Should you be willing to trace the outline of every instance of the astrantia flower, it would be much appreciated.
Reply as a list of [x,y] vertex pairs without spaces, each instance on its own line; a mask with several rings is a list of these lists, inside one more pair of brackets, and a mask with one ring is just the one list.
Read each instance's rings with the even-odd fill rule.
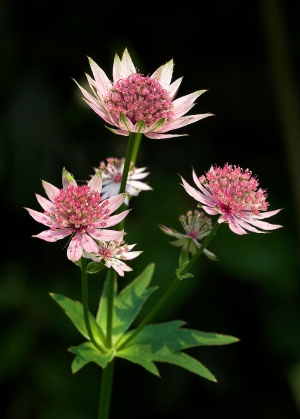
[[[95,169],[96,171],[100,169],[102,173],[102,183],[103,187],[101,193],[102,199],[109,198],[118,194],[119,192],[121,182],[125,159],[124,158],[120,160],[116,158],[107,158],[107,165],[103,160],[100,164],[99,169]],[[152,190],[152,188],[145,183],[138,181],[144,178],[150,173],[143,173],[146,168],[136,168],[133,163],[131,163],[128,174],[126,186],[126,191],[129,196],[137,196],[141,190]],[[129,200],[127,196],[124,202],[127,206],[129,204]]]
[[145,76],[137,72],[126,48],[121,59],[116,53],[113,66],[113,81],[110,81],[104,72],[93,60],[89,58],[90,65],[93,73],[94,79],[86,75],[93,94],[89,93],[77,83],[83,94],[88,105],[102,118],[109,124],[118,128],[116,129],[107,127],[116,134],[127,136],[132,132],[141,132],[147,137],[155,139],[161,139],[182,136],[178,134],[165,134],[166,132],[183,127],[211,115],[211,113],[183,116],[195,105],[194,101],[206,90],[200,90],[175,100],[174,99],[183,78],[178,79],[171,84],[173,69],[173,59],[157,69],[151,76]]
[[123,262],[123,260],[130,260],[135,258],[140,255],[143,251],[138,251],[130,252],[135,245],[127,245],[121,236],[121,238],[108,242],[98,241],[98,249],[96,253],[84,253],[84,257],[91,259],[96,262],[103,262],[107,268],[113,267],[120,276],[124,276],[124,271],[133,271],[130,267]]
[[182,178],[183,185],[188,194],[194,198],[199,202],[204,211],[211,215],[221,214],[218,223],[227,222],[231,230],[237,234],[247,234],[246,230],[258,233],[264,233],[260,230],[274,230],[283,226],[270,224],[261,220],[277,214],[280,210],[261,212],[266,211],[269,205],[266,199],[267,195],[265,190],[258,188],[259,183],[256,177],[248,169],[244,170],[239,167],[226,164],[223,168],[216,166],[210,168],[206,175],[199,178],[193,170],[193,179],[200,192],[192,187]]
[[[182,215],[178,218],[187,234],[180,233],[173,228],[169,228],[163,225],[158,225],[164,233],[170,236],[174,237],[179,239],[169,243],[175,246],[181,247],[189,252],[193,255],[195,254],[197,250],[201,245],[198,240],[202,240],[204,238],[209,234],[212,229],[212,223],[210,218],[206,216],[204,212],[196,210],[193,212],[188,210],[187,215]],[[215,255],[206,249],[204,249],[203,252],[206,256],[213,260],[217,259]]]
[[110,216],[123,202],[125,198],[125,194],[118,195],[109,199],[101,200],[100,195],[102,187],[101,173],[99,170],[92,178],[87,185],[79,186],[70,174],[63,168],[62,179],[63,189],[59,189],[52,185],[44,181],[42,183],[49,200],[46,199],[39,195],[36,195],[38,201],[44,210],[44,213],[42,213],[26,208],[32,217],[37,221],[51,228],[33,236],[50,242],[54,242],[67,236],[72,235],[67,251],[67,255],[70,260],[74,262],[78,260],[82,257],[83,251],[98,253],[98,246],[95,240],[100,240],[104,242],[114,240],[120,238],[124,233],[120,231],[108,230],[107,228],[117,224],[122,221],[127,214],[128,210],[114,216]]

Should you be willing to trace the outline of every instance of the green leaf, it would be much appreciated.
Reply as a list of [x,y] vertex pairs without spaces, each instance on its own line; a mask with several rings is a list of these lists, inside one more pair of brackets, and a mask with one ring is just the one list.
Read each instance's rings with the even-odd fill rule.
[[151,356],[144,352],[139,350],[137,347],[131,347],[116,353],[116,357],[122,358],[134,363],[138,364],[154,375],[159,376],[159,372],[157,368],[151,359]]
[[217,381],[213,374],[201,363],[192,357],[182,352],[170,352],[166,354],[154,356],[153,360],[159,362],[165,362],[176,365],[196,374],[211,381]]
[[[211,345],[220,345],[232,343],[238,341],[236,337],[187,329],[179,329],[185,323],[181,321],[174,321],[165,323],[145,326],[140,333],[131,340],[125,348],[117,352],[116,356],[120,357],[139,364],[154,374],[158,374],[157,370],[153,370],[153,362],[167,362],[179,366],[207,379],[215,382],[216,380],[212,373],[202,364],[190,356],[180,351],[184,349],[196,346]],[[122,339],[119,344],[128,337],[134,331],[130,331]]]
[[114,304],[113,333],[114,339],[117,340],[130,326],[140,311],[145,302],[154,291],[158,288],[156,287],[147,288],[152,278],[154,270],[154,264],[151,264],[136,278],[126,287],[119,293],[115,299]]
[[[83,306],[80,302],[71,300],[69,298],[59,294],[50,293],[50,295],[60,306],[65,312],[75,326],[82,335],[89,340],[90,339],[87,332],[84,319]],[[92,331],[96,341],[100,346],[104,345],[103,337],[103,333],[100,327],[97,323],[94,316],[89,312],[89,319]]]
[[106,367],[108,362],[109,362],[113,359],[115,352],[113,350],[108,353],[103,354],[90,342],[86,342],[76,347],[69,347],[68,351],[76,355],[73,362],[71,367],[74,374],[89,362],[94,362],[101,367],[104,368]]
[[[128,344],[128,346],[139,344],[151,344],[154,351],[156,351],[164,347],[169,348],[172,352],[197,346],[211,346],[228,344],[236,342],[240,340],[232,336],[205,332],[192,329],[179,328],[186,323],[177,320],[165,323],[145,326],[138,335],[133,338]],[[126,334],[123,339],[125,340],[129,335]]]
[[87,265],[86,270],[86,272],[90,274],[95,274],[102,270],[103,269],[105,265],[103,263],[99,262],[91,262]]
[[[141,307],[149,297],[157,288],[155,287],[147,288],[152,278],[154,270],[154,264],[149,264],[140,275],[136,278],[115,297],[114,302],[113,325],[112,336],[115,343],[130,326],[140,311]],[[107,310],[106,306],[107,300],[107,284],[105,283],[101,299],[98,313],[96,319],[101,328],[105,328],[106,322],[106,314]]]

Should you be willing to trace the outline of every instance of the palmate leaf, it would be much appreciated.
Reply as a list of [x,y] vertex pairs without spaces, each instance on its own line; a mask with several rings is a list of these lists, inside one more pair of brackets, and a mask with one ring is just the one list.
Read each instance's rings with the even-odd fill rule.
[[[211,333],[207,333],[191,329],[179,329],[185,323],[181,321],[174,321],[156,325],[146,326],[136,337],[131,340],[125,348],[117,352],[116,356],[120,357],[139,364],[154,374],[158,375],[158,371],[153,369],[151,370],[147,367],[155,362],[167,362],[184,368],[196,374],[212,381],[216,381],[215,377],[205,366],[195,359],[188,355],[180,351],[187,348],[195,346],[212,345],[220,345],[232,343],[238,341],[236,337]],[[132,332],[128,332],[120,342],[125,341]],[[146,367],[144,362],[147,361]]]
[[[154,264],[151,264],[136,278],[117,295],[117,286],[115,282],[115,292],[113,318],[112,349],[105,349],[105,335],[103,331],[106,327],[107,313],[107,281],[104,286],[96,319],[93,315],[89,313],[90,324],[96,341],[103,350],[99,350],[89,341],[78,346],[69,348],[70,352],[76,355],[71,367],[74,373],[90,362],[94,362],[103,369],[115,357],[126,359],[131,362],[138,364],[153,374],[159,376],[159,372],[155,362],[165,362],[179,366],[211,381],[216,381],[214,375],[200,362],[182,351],[190,347],[229,344],[239,340],[235,337],[183,328],[185,322],[177,320],[160,324],[146,326],[131,340],[126,345],[126,341],[135,330],[127,331],[140,311],[142,306],[150,295],[155,291],[155,287],[147,288],[151,280],[154,270]],[[58,294],[50,294],[55,301],[59,304],[82,335],[89,340],[84,320],[82,304]],[[118,350],[124,342],[124,347]]]
[[[72,300],[60,294],[50,293],[50,295],[60,306],[65,312],[75,326],[82,335],[89,340],[89,336],[86,329],[84,318],[83,310],[83,306],[80,302]],[[97,323],[94,316],[89,312],[89,319],[91,328],[96,341],[102,348],[104,344],[103,331]]]
[[[152,278],[154,270],[154,264],[149,264],[144,271],[117,295],[115,295],[114,304],[113,323],[112,338],[114,343],[126,332],[140,311],[142,306],[149,297],[157,288],[155,287],[147,288]],[[96,319],[97,322],[102,329],[105,329],[106,325],[107,303],[107,281],[104,286]]]
[[113,359],[115,354],[115,350],[110,350],[112,351],[106,353],[102,353],[96,348],[92,342],[86,342],[76,347],[71,347],[67,350],[77,356],[74,359],[71,367],[74,374],[89,362],[94,362],[100,366],[100,367],[105,368],[109,362]]

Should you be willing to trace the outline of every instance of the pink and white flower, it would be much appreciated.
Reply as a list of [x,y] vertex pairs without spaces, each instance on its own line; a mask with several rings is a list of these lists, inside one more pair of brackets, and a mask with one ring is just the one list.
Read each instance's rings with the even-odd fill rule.
[[126,48],[121,59],[116,53],[113,66],[113,81],[110,81],[101,68],[89,57],[89,62],[95,79],[86,74],[92,93],[88,92],[76,82],[84,96],[86,102],[105,122],[118,128],[106,127],[113,132],[120,135],[128,136],[131,132],[142,133],[147,137],[154,139],[162,139],[182,136],[188,134],[165,134],[165,133],[188,125],[211,115],[211,113],[183,116],[195,105],[194,101],[206,90],[199,90],[193,93],[174,100],[175,96],[182,81],[182,77],[171,83],[174,64],[172,60],[161,66],[150,76],[144,76],[137,71]]
[[218,220],[218,223],[228,222],[230,230],[237,234],[247,234],[246,230],[258,233],[265,233],[261,230],[273,230],[282,227],[281,225],[274,225],[261,220],[272,216],[278,213],[280,209],[272,211],[262,212],[267,210],[269,204],[266,200],[267,195],[265,190],[258,188],[259,184],[258,180],[248,169],[244,170],[239,167],[226,164],[223,168],[216,166],[212,166],[205,176],[198,177],[193,169],[193,179],[199,190],[197,190],[191,186],[182,178],[183,186],[187,193],[199,202],[204,211],[211,215],[221,214]]
[[130,260],[135,258],[140,255],[143,251],[138,251],[130,252],[135,245],[128,245],[124,242],[123,237],[117,239],[109,242],[98,241],[98,249],[97,253],[84,253],[84,257],[91,259],[96,262],[103,262],[107,268],[113,267],[120,276],[124,276],[124,271],[133,271],[130,267],[123,262],[123,260]]
[[[169,236],[177,238],[178,239],[169,243],[177,247],[182,247],[183,250],[186,250],[192,254],[192,257],[197,251],[197,249],[202,245],[199,241],[206,237],[212,229],[212,223],[210,218],[206,216],[204,212],[196,210],[194,211],[188,211],[186,215],[182,215],[178,218],[186,234],[179,232],[173,228],[170,228],[160,224],[159,226],[162,231]],[[211,252],[204,248],[203,252],[207,257],[213,260],[217,260],[217,257]]]
[[36,195],[37,199],[45,213],[38,212],[29,208],[25,208],[34,219],[40,223],[46,225],[49,229],[33,236],[49,242],[54,242],[70,235],[72,235],[67,251],[67,255],[70,260],[74,262],[80,259],[83,255],[83,251],[98,253],[98,246],[95,240],[100,240],[104,242],[114,240],[123,236],[124,232],[120,231],[108,230],[107,228],[117,224],[122,221],[129,211],[128,210],[116,215],[111,216],[112,213],[120,207],[125,198],[126,194],[121,194],[109,199],[101,200],[100,195],[102,187],[101,171],[98,171],[87,184],[79,187],[70,173],[63,169],[62,176],[63,189],[59,189],[49,183],[42,181],[42,183],[49,200],[37,194]]
[[[103,186],[101,194],[103,200],[104,199],[109,198],[118,194],[119,193],[125,159],[107,158],[107,165],[104,161],[100,162],[99,168],[94,171],[101,170],[102,174],[102,186]],[[145,183],[140,181],[140,179],[144,179],[149,173],[145,172],[146,168],[136,168],[133,163],[131,163],[128,174],[126,186],[127,195],[124,202],[128,207],[129,201],[129,197],[136,196],[143,190],[153,190],[150,186]]]

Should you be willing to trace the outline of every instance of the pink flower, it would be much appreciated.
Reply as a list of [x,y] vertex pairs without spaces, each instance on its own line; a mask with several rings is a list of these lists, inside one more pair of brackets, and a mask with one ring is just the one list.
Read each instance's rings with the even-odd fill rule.
[[174,99],[183,78],[178,79],[171,84],[173,68],[173,59],[157,69],[151,76],[145,76],[137,72],[126,48],[121,59],[116,53],[113,66],[113,81],[111,82],[103,71],[93,60],[89,58],[90,65],[95,79],[86,75],[93,94],[89,93],[76,82],[84,96],[87,103],[97,114],[109,124],[117,127],[117,129],[106,127],[116,134],[127,136],[132,132],[141,132],[147,137],[155,139],[162,139],[183,136],[179,134],[165,134],[166,132],[183,127],[211,115],[211,113],[183,116],[195,105],[194,101],[206,90],[200,90],[175,100]]
[[[100,164],[99,169],[95,168],[95,172],[100,169],[102,173],[102,181],[103,187],[101,193],[102,199],[109,198],[118,194],[120,187],[124,165],[125,160],[124,158],[120,160],[116,158],[107,158],[107,165],[103,160]],[[131,163],[128,174],[126,186],[127,197],[126,197],[124,202],[128,207],[129,201],[129,197],[133,196],[137,196],[141,190],[152,190],[152,188],[145,183],[139,180],[146,177],[149,173],[143,173],[146,168],[136,168],[133,163]]]
[[280,210],[261,212],[267,210],[269,204],[266,200],[267,195],[265,191],[258,187],[259,184],[257,179],[248,169],[244,170],[238,167],[226,164],[223,168],[216,166],[212,166],[205,176],[198,177],[193,170],[193,179],[200,192],[192,187],[182,178],[183,186],[188,194],[199,202],[204,211],[211,215],[221,214],[218,220],[219,223],[226,222],[229,224],[229,228],[236,234],[247,234],[246,230],[258,233],[264,233],[256,228],[263,230],[274,230],[283,226],[270,224],[261,220],[277,214]]
[[143,251],[138,251],[130,252],[135,245],[128,245],[124,242],[123,237],[117,239],[109,242],[98,241],[98,250],[96,254],[92,253],[84,253],[84,256],[91,259],[96,262],[103,262],[107,268],[113,267],[120,276],[124,276],[124,271],[132,271],[132,269],[121,260],[130,260],[135,258],[140,255]]
[[[177,247],[182,247],[183,250],[188,250],[193,256],[201,245],[199,241],[208,236],[212,228],[212,223],[210,218],[206,216],[204,212],[196,210],[193,212],[188,210],[187,215],[181,215],[179,219],[186,234],[179,232],[173,228],[169,228],[163,225],[159,225],[160,229],[166,234],[173,237],[178,239],[169,243]],[[213,260],[217,260],[217,257],[211,252],[204,248],[203,252],[207,257]]]
[[38,201],[44,210],[44,214],[25,207],[35,220],[51,228],[33,236],[50,242],[54,242],[70,235],[73,236],[68,246],[67,255],[70,260],[74,262],[78,260],[82,257],[84,251],[98,253],[98,244],[93,240],[109,241],[117,239],[123,236],[124,232],[111,230],[106,228],[115,225],[122,221],[129,211],[128,210],[114,216],[110,216],[123,202],[125,198],[125,194],[118,195],[109,199],[101,200],[100,196],[102,185],[101,173],[99,170],[92,178],[87,185],[78,186],[70,173],[63,169],[62,176],[63,189],[59,189],[49,183],[42,181],[43,186],[47,195],[50,200],[46,199],[39,195],[36,195]]

